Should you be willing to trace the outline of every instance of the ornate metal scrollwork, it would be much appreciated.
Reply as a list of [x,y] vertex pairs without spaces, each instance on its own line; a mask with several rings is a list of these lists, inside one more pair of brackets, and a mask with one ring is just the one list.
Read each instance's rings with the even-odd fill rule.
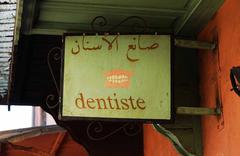
[[120,131],[123,130],[126,135],[129,136],[134,136],[138,134],[141,130],[141,128],[139,124],[133,123],[126,123],[116,129],[113,130],[109,132],[105,131],[104,130],[104,126],[102,122],[96,121],[90,123],[87,128],[87,135],[89,138],[90,139],[94,141],[101,141],[106,139],[110,137]]
[[91,23],[91,27],[92,31],[98,32],[96,31],[103,31],[101,30],[104,26],[108,25],[106,24],[108,23],[106,18],[102,16],[98,16],[94,18]]
[[60,95],[60,91],[58,83],[56,80],[56,78],[53,71],[52,64],[53,62],[52,61],[56,62],[60,60],[61,58],[61,51],[62,49],[58,47],[55,47],[51,49],[48,54],[47,59],[48,67],[50,72],[56,89],[57,95],[53,94],[53,93],[48,95],[46,99],[46,104],[49,109],[53,109],[57,107],[59,104],[59,99],[58,99]]
[[[132,122],[124,123],[118,127],[113,128],[113,127],[106,124],[109,124],[101,121],[93,121],[88,124],[86,131],[88,138],[93,141],[101,141],[106,139],[120,132],[123,133],[128,136],[135,136],[141,132],[142,128],[141,129],[141,124],[134,123]],[[102,16],[98,16],[93,19],[91,23],[91,27],[92,31],[97,33],[100,32],[108,32],[110,33],[114,31],[116,32],[120,27],[124,27],[129,26],[128,30],[132,29],[131,33],[142,33],[146,32],[147,28],[147,24],[145,20],[143,18],[136,16],[131,16],[126,18],[118,23],[117,25],[113,26],[109,26],[106,18]],[[62,48],[56,47],[49,51],[47,58],[48,67],[56,89],[56,94],[49,94],[46,98],[46,104],[49,109],[53,109],[57,107],[59,104],[59,98],[58,100],[60,93],[59,82],[57,82],[53,69],[53,63],[55,63],[60,60],[61,60],[61,52]],[[130,24],[126,23],[128,22],[132,22]]]
[[[133,33],[142,33],[146,32],[147,28],[147,22],[142,17],[136,16],[130,16],[126,18],[118,23],[118,24],[107,29],[105,29],[105,32],[111,32],[116,31],[119,27],[123,26],[123,24],[130,21],[131,22],[131,21],[134,23],[131,23],[131,31]],[[94,18],[91,23],[91,28],[93,32],[103,32],[105,27],[109,26],[108,25],[108,22],[106,18],[102,16],[98,16]]]

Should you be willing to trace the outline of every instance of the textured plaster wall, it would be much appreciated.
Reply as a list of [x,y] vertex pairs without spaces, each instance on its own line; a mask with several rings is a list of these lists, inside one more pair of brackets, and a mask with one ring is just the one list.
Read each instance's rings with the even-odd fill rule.
[[202,131],[204,152],[204,156],[240,156],[240,98],[235,93],[231,91],[231,84],[229,76],[231,67],[236,66],[240,66],[240,0],[226,0],[224,4],[212,20],[208,24],[200,34],[199,39],[211,41],[213,38],[214,31],[218,33],[219,46],[220,47],[213,52],[207,51],[200,51],[199,54],[200,80],[200,86],[201,106],[215,107],[218,101],[222,103],[223,109],[223,116],[218,118],[211,116],[202,117]]
[[155,130],[151,124],[145,124],[144,127],[144,156],[179,156],[179,155],[175,150],[172,145],[167,138],[160,134]]
[[[213,51],[199,51],[199,74],[200,102],[202,106],[215,108],[217,104],[222,104],[223,110],[223,114],[221,117],[207,116],[202,117],[202,128],[203,150],[204,156],[240,156],[240,99],[231,89],[231,84],[229,76],[231,67],[236,66],[240,66],[240,0],[225,0],[225,2],[212,19],[199,34],[199,40],[208,41],[213,41],[218,35],[218,48]],[[178,155],[173,148],[169,141],[156,132],[150,125],[144,125],[144,144],[145,156],[174,156]]]

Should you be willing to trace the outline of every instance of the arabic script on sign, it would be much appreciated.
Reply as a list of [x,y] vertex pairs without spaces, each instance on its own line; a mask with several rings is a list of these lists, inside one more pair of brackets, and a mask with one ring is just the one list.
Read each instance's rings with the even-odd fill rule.
[[[119,42],[119,35],[116,35],[114,38],[110,39],[109,40],[108,35],[102,36],[104,37],[99,38],[100,42],[100,44],[94,45],[93,46],[89,40],[87,40],[87,36],[83,35],[81,39],[82,40],[75,40],[75,45],[76,46],[72,47],[71,52],[75,55],[80,54],[81,51],[89,52],[94,51],[98,51],[102,49],[102,48],[106,48],[109,51],[111,51],[114,47],[116,52],[117,50],[118,52]],[[139,58],[135,58],[131,57],[129,53],[136,51],[134,50],[139,50],[140,52],[145,51],[150,51],[159,47],[159,43],[153,43],[149,45],[145,46],[142,45],[144,41],[144,39],[140,36],[142,35],[138,35],[137,37],[135,36],[129,41],[133,43],[127,45],[126,57],[128,61],[133,62],[139,61]]]

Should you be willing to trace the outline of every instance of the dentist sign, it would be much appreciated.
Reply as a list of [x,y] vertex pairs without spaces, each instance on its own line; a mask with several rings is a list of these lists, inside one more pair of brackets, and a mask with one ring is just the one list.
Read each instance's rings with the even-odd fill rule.
[[90,36],[64,35],[64,50],[62,62],[61,109],[61,118],[79,118],[128,119],[159,120],[170,120],[171,116],[171,63],[170,36],[166,35],[116,35]]

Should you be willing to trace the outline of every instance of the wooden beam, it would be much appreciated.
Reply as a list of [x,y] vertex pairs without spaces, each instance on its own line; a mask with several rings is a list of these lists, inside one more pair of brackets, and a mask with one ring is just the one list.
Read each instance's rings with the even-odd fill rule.
[[17,0],[0,0],[0,3],[17,3]]
[[190,40],[179,39],[175,39],[174,41],[175,46],[180,47],[188,48],[199,49],[208,50],[212,50],[217,46],[213,43],[200,41]]
[[221,111],[217,108],[212,108],[196,107],[177,107],[176,112],[176,114],[189,115],[221,115]]
[[0,31],[5,31],[14,30],[14,23],[9,23],[7,24],[1,24],[0,27]]
[[5,10],[12,10],[16,9],[16,4],[1,4],[0,7],[0,11]]

